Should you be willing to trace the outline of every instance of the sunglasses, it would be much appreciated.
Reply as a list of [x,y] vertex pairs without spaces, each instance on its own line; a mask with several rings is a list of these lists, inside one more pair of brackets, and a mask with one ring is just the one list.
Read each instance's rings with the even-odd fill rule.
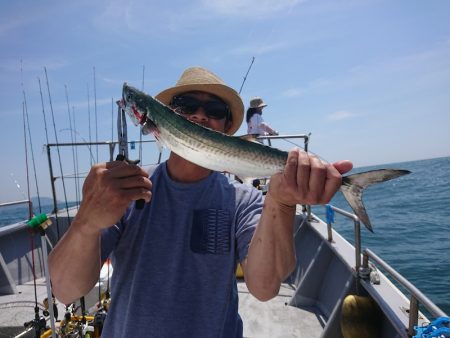
[[175,109],[176,112],[188,115],[192,115],[201,107],[202,107],[207,117],[213,119],[219,120],[227,118],[227,120],[230,116],[230,111],[228,105],[223,102],[219,101],[201,101],[194,97],[184,95],[186,96],[177,96],[173,97],[171,106]]

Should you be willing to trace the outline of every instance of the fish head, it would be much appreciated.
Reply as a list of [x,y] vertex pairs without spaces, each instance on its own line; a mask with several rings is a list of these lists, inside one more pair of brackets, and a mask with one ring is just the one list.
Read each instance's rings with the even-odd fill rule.
[[141,131],[143,135],[152,134],[157,136],[159,132],[154,120],[153,112],[156,108],[154,107],[162,104],[147,94],[129,85],[125,82],[123,86],[122,99],[119,105],[129,116],[135,126],[141,126]]
[[145,94],[135,88],[130,86],[126,83],[124,83],[123,87],[121,104],[120,105],[123,110],[127,113],[133,122],[136,126],[140,125],[142,126],[146,123],[148,113],[144,103],[145,96],[142,94]]

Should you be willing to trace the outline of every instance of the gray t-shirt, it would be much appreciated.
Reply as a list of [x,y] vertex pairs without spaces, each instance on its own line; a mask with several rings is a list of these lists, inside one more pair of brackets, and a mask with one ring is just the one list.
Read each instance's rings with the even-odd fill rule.
[[215,172],[199,182],[187,184],[171,181],[164,163],[157,167],[152,176],[152,201],[141,210],[136,210],[133,203],[119,223],[104,231],[102,235],[102,260],[111,253],[114,269],[112,280],[112,301],[102,334],[105,337],[242,337],[242,321],[238,313],[238,298],[235,271],[237,263],[246,257],[249,244],[262,211],[262,196],[260,191],[231,181],[222,174]]

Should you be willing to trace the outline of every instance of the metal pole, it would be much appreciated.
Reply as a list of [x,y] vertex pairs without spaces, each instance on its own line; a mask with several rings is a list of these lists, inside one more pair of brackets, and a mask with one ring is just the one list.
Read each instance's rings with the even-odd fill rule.
[[43,234],[41,234],[41,246],[43,251],[44,271],[46,278],[46,283],[47,293],[49,308],[50,317],[50,321],[52,332],[52,338],[56,338],[55,320],[54,313],[53,304],[53,299],[51,290],[49,274],[48,267],[48,258],[47,243],[45,237],[45,232],[43,229]]
[[58,210],[57,205],[56,193],[55,186],[54,181],[55,183],[55,178],[53,174],[53,171],[51,157],[50,145],[48,144],[46,145],[47,149],[47,154],[49,166],[49,170],[51,186],[52,189],[53,203],[54,208],[52,212],[56,214]]
[[327,221],[327,230],[328,236],[328,240],[331,244],[333,241],[332,231],[332,227],[331,223],[328,223]]
[[359,219],[354,221],[355,227],[354,226],[355,240],[355,269],[358,274],[361,264],[361,238],[360,223]]
[[418,322],[418,315],[419,307],[418,300],[413,296],[415,295],[411,295],[410,303],[409,316],[408,336],[411,337],[415,336],[415,331],[414,326],[417,326]]

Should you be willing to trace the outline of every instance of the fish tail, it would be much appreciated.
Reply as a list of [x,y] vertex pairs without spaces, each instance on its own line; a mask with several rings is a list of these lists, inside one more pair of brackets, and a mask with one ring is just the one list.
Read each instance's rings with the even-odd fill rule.
[[405,175],[411,172],[407,170],[387,169],[378,169],[350,175],[342,178],[342,184],[340,189],[348,203],[360,220],[366,227],[369,231],[373,232],[373,229],[362,200],[362,196],[364,189],[373,184],[380,183]]

